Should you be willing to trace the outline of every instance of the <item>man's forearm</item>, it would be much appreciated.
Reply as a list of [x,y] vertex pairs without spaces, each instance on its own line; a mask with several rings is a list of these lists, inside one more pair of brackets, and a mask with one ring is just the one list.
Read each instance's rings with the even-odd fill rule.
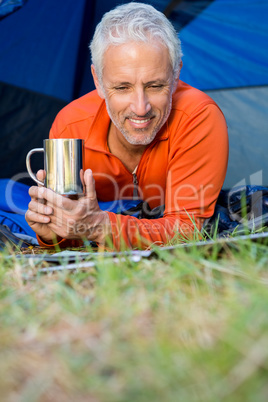
[[138,219],[134,217],[114,214],[109,212],[109,216],[111,224],[112,240],[113,245],[116,250],[120,250],[126,248],[138,248],[145,249],[149,247],[153,244],[158,245],[162,245],[167,243],[178,234],[178,241],[183,241],[186,237],[190,237],[193,232],[194,232],[195,228],[201,229],[202,223],[202,219],[193,219],[193,221],[188,217],[176,215],[157,219]]

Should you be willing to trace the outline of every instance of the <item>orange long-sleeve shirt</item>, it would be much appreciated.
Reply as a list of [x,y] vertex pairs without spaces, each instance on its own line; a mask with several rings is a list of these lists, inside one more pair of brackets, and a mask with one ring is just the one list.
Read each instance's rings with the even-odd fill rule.
[[[139,246],[146,247],[152,243],[163,244],[173,237],[177,230],[189,233],[193,227],[193,219],[197,227],[201,228],[204,220],[212,216],[217,198],[225,178],[228,156],[228,137],[225,119],[220,109],[208,95],[180,81],[173,97],[172,110],[167,121],[151,144],[145,149],[136,171],[136,176],[140,199],[148,202],[150,208],[165,204],[164,217],[157,219],[139,219],[109,212],[114,247],[119,250],[122,244],[132,248]],[[80,138],[85,140],[85,167],[93,170],[95,181],[98,201],[108,201],[133,197],[133,175],[116,156],[110,153],[107,143],[107,134],[110,121],[104,101],[94,91],[72,102],[59,112],[50,130],[50,138]],[[63,240],[62,244],[71,244]]]

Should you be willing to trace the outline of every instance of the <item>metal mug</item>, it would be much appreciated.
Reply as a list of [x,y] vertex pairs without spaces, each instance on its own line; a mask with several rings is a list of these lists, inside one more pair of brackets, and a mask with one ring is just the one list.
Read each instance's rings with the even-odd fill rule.
[[[78,139],[47,139],[43,141],[43,148],[36,148],[29,151],[26,157],[26,164],[29,175],[38,184],[51,189],[57,193],[71,197],[79,196],[84,194],[83,174],[84,168],[84,140]],[[30,159],[32,154],[38,152],[44,152],[44,170],[46,171],[46,175],[44,183],[37,179],[31,168]]]

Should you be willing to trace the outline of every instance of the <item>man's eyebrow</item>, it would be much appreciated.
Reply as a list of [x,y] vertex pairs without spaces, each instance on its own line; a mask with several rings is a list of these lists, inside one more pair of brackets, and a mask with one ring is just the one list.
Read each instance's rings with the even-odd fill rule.
[[[168,82],[168,80],[160,78],[158,79],[157,79],[143,83],[143,85],[148,86],[146,85],[159,84],[167,84]],[[133,85],[131,82],[123,81],[125,82],[118,82],[120,81],[112,83],[112,86],[116,87],[116,86]]]
[[158,78],[160,79],[156,79],[145,83],[144,85],[160,84],[165,84],[169,81],[165,79],[162,79]]
[[117,86],[132,85],[130,82],[118,82],[120,81],[116,82],[115,82],[111,84],[115,87]]

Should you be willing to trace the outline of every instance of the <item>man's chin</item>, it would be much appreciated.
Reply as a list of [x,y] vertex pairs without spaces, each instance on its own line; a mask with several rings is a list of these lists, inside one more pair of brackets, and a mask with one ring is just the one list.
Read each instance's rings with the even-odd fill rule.
[[152,133],[154,134],[147,135],[143,132],[144,133],[137,134],[137,133],[132,135],[130,134],[124,135],[125,139],[132,145],[149,145],[154,139],[156,135],[156,134]]

